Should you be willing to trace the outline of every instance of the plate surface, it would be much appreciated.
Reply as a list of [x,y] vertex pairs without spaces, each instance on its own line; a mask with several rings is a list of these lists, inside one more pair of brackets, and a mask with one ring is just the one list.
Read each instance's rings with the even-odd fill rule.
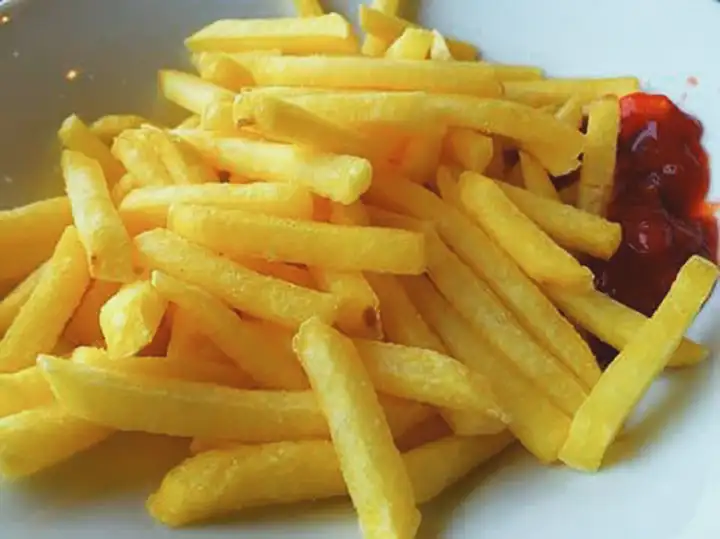
[[[655,384],[613,452],[602,474],[584,475],[560,468],[542,468],[520,450],[510,451],[425,510],[421,537],[500,539],[603,539],[610,537],[641,539],[704,539],[720,536],[720,520],[715,514],[720,501],[720,423],[715,412],[720,408],[720,369],[715,358],[704,366],[666,376]],[[11,19],[0,27],[0,209],[61,191],[56,165],[58,153],[54,132],[63,118],[73,111],[89,118],[105,113],[139,112],[169,118],[174,113],[156,97],[155,72],[162,67],[187,67],[181,39],[204,24],[217,18],[272,16],[291,13],[291,0],[84,0],[0,2],[0,9]],[[540,65],[553,75],[577,76],[634,74],[642,78],[647,89],[666,93],[700,118],[706,127],[705,144],[712,158],[720,159],[720,71],[716,62],[720,44],[720,3],[710,0],[504,0],[421,0],[413,16],[445,33],[478,43],[489,60]],[[9,538],[42,539],[109,536],[115,539],[200,538],[355,538],[359,536],[351,508],[344,502],[257,512],[232,522],[173,532],[155,525],[144,512],[143,501],[169,467],[184,457],[186,443],[136,434],[119,436],[103,446],[39,477],[17,485],[0,485],[0,536]],[[690,334],[720,351],[720,332],[712,330],[720,320],[720,299],[716,292]],[[342,12],[356,11],[355,1],[338,1],[332,6]],[[711,198],[720,199],[720,175],[715,173]],[[73,82],[65,79],[71,68],[80,74]]]

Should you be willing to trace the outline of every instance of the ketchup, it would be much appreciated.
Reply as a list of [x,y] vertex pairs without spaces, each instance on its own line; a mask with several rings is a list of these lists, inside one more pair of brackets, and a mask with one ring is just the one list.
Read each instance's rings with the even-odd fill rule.
[[[635,93],[621,99],[621,130],[619,134],[614,191],[607,218],[623,225],[623,240],[616,254],[608,261],[593,259],[586,262],[594,273],[596,288],[622,303],[648,316],[652,315],[668,291],[682,265],[693,255],[697,254],[715,261],[717,256],[717,227],[711,208],[705,201],[709,186],[709,160],[700,142],[703,130],[699,121],[683,112],[665,96]],[[606,366],[618,352],[595,339],[592,345],[601,366]]]

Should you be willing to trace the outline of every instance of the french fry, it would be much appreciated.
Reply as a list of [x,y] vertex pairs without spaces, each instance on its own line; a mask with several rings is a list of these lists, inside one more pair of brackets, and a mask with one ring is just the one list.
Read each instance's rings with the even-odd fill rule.
[[[433,226],[431,219],[427,219],[411,217],[405,214],[399,213],[381,208],[376,206],[366,205],[365,207],[373,225],[382,227],[404,229],[418,231],[425,231],[427,227]],[[423,192],[427,191],[423,188]]]
[[503,180],[506,176],[506,170],[508,167],[505,157],[505,151],[507,148],[507,142],[498,137],[494,137],[493,140],[493,154],[492,159],[484,174],[495,179]]
[[414,232],[372,227],[348,226],[308,221],[301,221],[234,210],[225,210],[203,206],[179,205],[171,208],[168,220],[169,227],[172,231],[189,240],[232,257],[253,257],[328,268],[343,271],[370,271],[401,274],[421,274],[425,267],[424,237]]
[[202,79],[233,92],[239,92],[244,86],[254,86],[254,80],[251,74],[231,57],[222,53],[205,53],[196,54],[193,62],[199,73]]
[[[559,194],[547,172],[537,160],[536,158],[524,151],[519,151],[519,161],[524,182],[525,189],[530,192],[539,196],[552,200],[559,201]],[[481,173],[483,171],[475,171]]]
[[622,230],[620,225],[606,220],[600,217],[565,204],[539,197],[525,190],[501,183],[497,183],[505,194],[522,212],[550,236],[555,241],[564,248],[589,254],[595,257],[607,260],[614,254],[620,245],[622,237]]
[[26,410],[53,403],[54,398],[49,386],[38,369],[34,366],[11,374],[0,374],[0,419]]
[[604,373],[573,420],[568,437],[560,453],[560,459],[572,468],[588,471],[595,471],[599,469],[606,451],[635,406],[664,367],[682,340],[683,336],[714,287],[719,273],[716,265],[698,256],[693,256],[681,269],[669,292],[648,322],[643,325]]
[[560,190],[559,193],[560,198],[563,203],[564,204],[576,207],[577,205],[579,186],[579,182],[573,182],[573,183]]
[[502,93],[502,86],[497,77],[501,76],[498,69],[489,64],[474,62],[451,62],[439,63],[414,60],[385,59],[381,60],[359,56],[338,56],[334,57],[306,56],[279,56],[265,58],[261,61],[244,62],[245,67],[250,70],[257,84],[263,86],[296,86],[362,90],[366,89],[404,91],[420,91],[442,94],[462,94],[480,97],[499,97]]
[[316,17],[324,15],[324,11],[319,1],[320,0],[293,0],[298,16],[303,17]]
[[306,267],[297,265],[271,261],[255,258],[239,258],[234,261],[258,273],[269,276],[306,288],[317,290],[318,286],[314,278]]
[[173,311],[171,333],[167,349],[167,358],[175,362],[186,361],[195,361],[203,363],[232,364],[232,360],[207,336],[199,331],[192,314],[176,305]]
[[99,346],[104,345],[104,338],[100,324],[100,312],[103,306],[119,291],[121,283],[93,280],[88,287],[80,303],[65,328],[63,337],[75,346]]
[[434,41],[433,33],[429,30],[417,28],[407,28],[400,37],[392,43],[385,53],[385,58],[404,60],[425,60],[429,54]]
[[168,212],[172,204],[190,204],[242,210],[296,219],[311,219],[313,211],[313,200],[309,191],[303,187],[287,184],[259,183],[246,185],[218,184],[213,183],[200,185],[150,186],[137,189],[124,198],[119,209],[122,218],[129,228],[135,231],[144,231],[167,226]]
[[[374,57],[382,56],[393,39],[387,40],[368,34],[365,37],[361,50],[363,55]],[[399,11],[399,0],[373,0],[372,7],[381,13],[393,16]]]
[[433,413],[430,417],[415,426],[411,429],[401,438],[395,440],[396,447],[403,453],[416,448],[420,446],[440,439],[452,435],[453,432],[447,421],[438,413]]
[[415,132],[408,142],[398,165],[400,171],[414,181],[421,183],[427,183],[431,181],[439,164],[447,128],[442,126],[426,128]]
[[149,124],[150,122],[141,116],[133,115],[125,115],[112,114],[101,116],[90,125],[90,130],[106,144],[111,144],[114,138],[127,129],[132,129],[137,128],[144,124]]
[[227,136],[237,136],[246,133],[241,133],[233,120],[233,102],[226,100],[219,100],[208,103],[203,109],[200,120],[200,127],[206,131],[210,131]]
[[0,301],[0,336],[2,336],[10,326],[22,307],[27,301],[38,284],[45,267],[45,263],[36,269],[14,288],[4,297]]
[[217,101],[232,100],[234,96],[233,92],[204,80],[199,77],[178,71],[170,70],[160,70],[158,78],[160,91],[168,100],[197,115],[201,115],[208,104]]
[[[370,56],[381,56],[387,46],[398,38],[408,28],[417,26],[407,21],[395,16],[397,10],[388,12],[378,8],[365,6],[361,4],[359,10],[360,26],[368,34],[368,41],[372,38],[386,44],[385,48],[373,50],[380,53],[370,54],[363,48],[363,53]],[[456,40],[448,39],[447,44],[454,58],[463,61],[472,61],[477,59],[477,50],[472,44]]]
[[51,257],[54,249],[65,228],[72,223],[72,216],[68,199],[64,197],[58,197],[29,204],[25,206],[7,210],[0,210],[0,250],[13,256],[5,256],[0,267],[0,281],[9,280],[18,280],[24,278]]
[[441,337],[452,354],[472,369],[485,375],[504,410],[509,414],[509,428],[527,449],[542,461],[547,463],[555,461],[569,429],[570,421],[541,391],[504,356],[500,354],[475,332],[468,322],[447,302],[425,278],[405,278],[404,282],[423,317]]
[[51,351],[60,337],[65,326],[80,302],[90,280],[84,250],[74,227],[68,227],[62,235],[50,260],[43,271],[38,283],[6,332],[0,343],[0,373],[14,372],[32,366],[35,362],[37,354]]
[[616,161],[617,136],[620,128],[620,119],[619,100],[614,97],[608,97],[595,101],[589,105],[588,123],[586,139],[587,141],[580,175],[577,208],[603,217],[612,196]]
[[131,239],[120,218],[110,196],[103,172],[98,162],[78,152],[67,150],[63,152],[61,164],[67,193],[78,234],[85,249],[91,276],[97,279],[116,282],[131,282],[134,278],[134,271]]
[[310,316],[317,315],[330,321],[334,320],[338,301],[330,295],[301,287],[273,278],[264,276],[191,243],[168,231],[159,229],[143,233],[135,239],[136,248],[148,267],[156,269],[200,287],[238,309],[258,318],[269,320],[290,327],[296,327]]
[[[595,290],[589,291],[583,294],[576,294],[554,287],[547,287],[545,290],[549,297],[562,309],[564,313],[582,327],[617,350],[623,350],[638,333],[648,320],[646,316]],[[668,362],[668,367],[679,367],[697,364],[708,358],[709,350],[704,346],[684,338],[673,354]]]
[[198,133],[183,132],[181,136],[191,144],[213,164],[220,169],[251,178],[305,186],[314,192],[337,202],[348,204],[354,202],[370,185],[372,174],[372,167],[367,160],[353,156],[311,152],[290,145],[236,138],[217,138]]
[[209,51],[218,51],[230,53],[268,49],[279,49],[286,54],[342,54],[349,55],[358,53],[358,44],[350,23],[339,14],[332,13],[316,17],[230,20],[219,20],[210,24],[186,39],[185,43],[188,49],[194,52]]
[[517,81],[509,81],[504,83],[506,99],[513,100],[535,106],[540,106],[550,104],[562,104],[572,97],[577,96],[586,103],[607,95],[614,95],[620,97],[640,90],[639,80],[634,77],[621,77],[619,78],[578,79],[552,79]]
[[311,391],[268,391],[236,389],[201,383],[129,375],[42,355],[38,360],[39,367],[50,384],[58,402],[72,415],[102,425],[125,431],[139,431],[185,437],[200,436],[235,439],[252,443],[299,439],[328,439],[328,427]]
[[[458,255],[474,272],[485,280],[527,330],[547,349],[558,358],[589,388],[596,382],[601,374],[594,357],[587,344],[574,328],[557,310],[550,301],[540,290],[500,248],[479,228],[460,212],[444,203],[429,191],[406,180],[394,178],[392,182],[377,180],[369,193],[370,197],[379,204],[410,214],[416,218],[435,222],[442,237]],[[400,222],[395,226],[404,226]]]
[[201,119],[198,114],[194,114],[189,116],[184,120],[177,125],[175,129],[178,130],[182,130],[195,129],[199,128],[201,123]]
[[494,147],[492,138],[488,137],[470,129],[462,128],[450,129],[444,141],[444,151],[448,158],[460,165],[466,170],[470,170],[482,174],[491,162],[493,158]]
[[458,187],[459,196],[464,208],[497,243],[502,246],[525,272],[537,282],[559,285],[579,290],[592,288],[593,276],[589,269],[582,265],[566,251],[557,246],[549,236],[515,206],[498,185],[490,179],[480,175],[466,172],[462,174]]
[[17,479],[29,476],[65,460],[99,443],[109,437],[113,430],[96,425],[70,415],[59,405],[49,405],[25,411],[0,419],[0,476],[9,480]]
[[70,115],[61,126],[58,135],[64,147],[72,151],[81,153],[98,162],[101,167],[109,189],[126,173],[123,165],[112,155],[107,146],[77,115]]
[[167,309],[167,303],[163,298],[147,280],[141,280],[123,286],[100,310],[99,321],[109,354],[114,358],[123,358],[135,355],[152,342],[158,330]]
[[584,102],[580,95],[573,95],[567,99],[563,105],[559,108],[555,114],[556,118],[576,128],[580,128],[583,118],[583,110]]
[[113,187],[110,193],[111,198],[115,206],[119,207],[122,201],[127,195],[135,189],[143,185],[141,181],[131,173],[125,173]]
[[221,351],[234,361],[238,367],[248,374],[262,387],[272,389],[305,389],[309,386],[307,379],[290,346],[290,335],[279,328],[274,328],[255,322],[242,321],[235,312],[220,301],[201,289],[156,271],[152,275],[153,286],[167,300],[179,306],[181,310],[189,314],[197,327],[215,343]]
[[449,46],[448,42],[442,34],[436,30],[433,30],[433,39],[430,51],[430,59],[441,61],[451,61],[455,60]]
[[435,182],[437,190],[443,200],[457,207],[459,203],[457,192],[457,186],[459,175],[459,170],[446,166],[441,166],[437,169]]
[[[176,360],[165,357],[126,357],[121,360],[111,359],[105,350],[94,348],[79,348],[73,353],[72,360],[78,363],[111,371],[116,371],[131,376],[144,376],[155,378],[178,380],[210,384],[241,389],[248,389],[253,387],[253,381],[247,374],[233,366],[197,360]],[[39,376],[46,385],[48,384],[39,372]]]
[[420,523],[420,515],[416,507],[411,483],[399,453],[394,446],[391,433],[368,375],[352,342],[317,318],[312,318],[302,324],[293,342],[293,346],[307,373],[321,409],[325,415],[343,475],[358,515],[363,532],[369,536],[413,537]]

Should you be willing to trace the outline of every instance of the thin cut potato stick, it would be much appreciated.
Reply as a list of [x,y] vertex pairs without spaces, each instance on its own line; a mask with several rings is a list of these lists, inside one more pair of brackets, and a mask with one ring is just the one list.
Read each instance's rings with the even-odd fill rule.
[[118,291],[122,285],[119,283],[96,280],[92,280],[80,303],[65,328],[63,336],[72,344],[76,346],[104,346],[104,338],[100,324],[100,310]]
[[233,102],[226,100],[217,100],[209,103],[203,107],[200,119],[200,128],[206,131],[210,131],[227,136],[238,136],[242,134],[233,120],[232,112],[233,110]]
[[222,20],[215,21],[187,38],[185,42],[188,49],[194,52],[209,51],[218,51],[230,53],[268,49],[279,49],[286,54],[356,54],[358,50],[357,40],[349,22],[338,13],[330,13],[319,17],[293,18]]
[[200,287],[228,303],[233,307],[254,316],[294,328],[311,316],[321,316],[330,322],[336,318],[337,299],[327,294],[297,286],[271,277],[264,276],[189,242],[166,230],[158,229],[141,234],[135,238],[136,248],[150,269],[156,269]]
[[5,296],[0,301],[0,336],[2,336],[10,326],[24,304],[25,304],[40,281],[40,279],[46,265],[42,264],[24,279]]
[[53,403],[54,398],[49,386],[39,370],[35,366],[10,374],[0,374],[0,419],[26,410]]
[[58,197],[36,202],[10,210],[0,210],[0,251],[13,254],[4,257],[0,266],[0,281],[9,280],[18,280],[24,278],[50,258],[57,243],[67,226],[72,224],[72,214],[67,197]]
[[343,271],[370,271],[400,274],[421,274],[425,267],[424,239],[421,234],[409,231],[295,220],[234,210],[226,210],[202,206],[178,205],[171,208],[168,222],[170,230],[189,240],[231,257],[253,257],[328,268]]
[[506,170],[508,166],[505,159],[506,141],[503,141],[500,137],[495,137],[493,140],[493,154],[492,159],[484,174],[495,179],[504,180],[506,176]]
[[165,299],[179,306],[183,311],[189,314],[199,330],[209,337],[238,367],[248,374],[262,387],[272,389],[304,389],[308,387],[307,379],[300,365],[292,353],[289,343],[291,336],[278,328],[274,330],[267,326],[242,320],[233,310],[211,295],[201,289],[159,272],[155,271],[152,275],[152,284]]
[[580,95],[573,95],[559,108],[555,114],[556,118],[576,128],[580,128],[583,118],[583,110],[584,102]]
[[447,40],[445,38],[438,30],[432,30],[433,39],[430,51],[430,59],[440,61],[451,61],[455,60]]
[[564,205],[565,204],[574,207],[578,206],[577,205],[579,186],[579,182],[576,181],[564,188],[559,191],[560,198]]
[[560,245],[566,249],[586,253],[598,258],[609,259],[616,251],[620,245],[622,237],[622,230],[620,225],[606,220],[600,217],[565,204],[539,197],[525,190],[502,183],[497,183],[505,194],[524,214],[534,222]]
[[159,328],[167,309],[167,303],[164,299],[155,289],[148,280],[141,280],[123,286],[100,310],[99,321],[109,354],[115,359],[119,359],[135,355],[152,342]]
[[145,129],[139,128],[125,131],[115,138],[112,148],[112,154],[118,158],[133,177],[137,179],[140,185],[172,185],[173,177],[163,161],[159,148],[155,145],[154,133]]
[[297,12],[300,17],[316,17],[324,15],[324,11],[319,1],[320,0],[293,0],[295,7]]
[[313,200],[309,191],[301,186],[286,184],[258,183],[247,185],[219,184],[212,183],[199,185],[150,186],[134,190],[123,199],[119,209],[123,221],[134,231],[143,231],[167,226],[167,218],[170,207],[174,204],[189,204],[231,209],[238,209],[296,219],[312,219]]
[[493,158],[494,147],[492,138],[469,129],[463,128],[450,129],[445,140],[445,153],[450,159],[460,165],[466,170],[470,170],[479,173],[483,173],[491,162]]
[[[559,194],[546,170],[540,164],[535,157],[522,150],[519,153],[519,161],[526,191],[551,200],[560,201]],[[476,171],[481,173],[483,171]]]
[[149,124],[150,122],[141,116],[125,114],[120,115],[116,114],[101,116],[90,125],[90,130],[99,138],[107,144],[111,143],[113,139],[126,129],[130,129],[137,128],[144,124]]
[[212,102],[222,100],[232,100],[234,96],[233,92],[204,80],[199,77],[178,71],[170,70],[160,70],[159,75],[159,85],[160,91],[168,100],[197,115],[201,115],[205,106]]
[[[387,49],[390,43],[400,35],[393,39],[386,40],[367,33],[361,49],[362,54],[372,57],[380,57]],[[383,14],[391,16],[396,15],[399,10],[400,0],[373,0],[371,5],[373,9]],[[361,3],[361,9],[364,7]]]
[[183,132],[181,136],[197,149],[217,168],[248,177],[263,180],[302,185],[316,193],[341,203],[348,204],[354,202],[370,185],[372,174],[372,167],[367,160],[352,156],[313,152],[289,145],[262,141],[256,141],[239,138],[215,138],[202,133]]
[[141,181],[137,177],[130,173],[125,173],[113,187],[110,193],[111,198],[115,206],[119,206],[126,196],[135,189],[143,185]]
[[307,373],[321,409],[326,417],[340,466],[363,530],[368,536],[413,537],[422,518],[416,507],[412,486],[401,457],[394,445],[391,433],[371,382],[359,356],[351,341],[317,318],[312,318],[302,324],[293,342],[294,348]]
[[186,310],[175,305],[172,316],[172,324],[170,337],[166,353],[168,359],[175,362],[188,361],[205,363],[232,364],[233,362],[210,338],[199,330],[192,314]]
[[178,130],[189,129],[196,129],[200,127],[201,119],[198,114],[192,114],[185,119],[174,128]]
[[502,95],[502,84],[497,80],[498,70],[489,64],[473,62],[453,62],[437,63],[418,60],[376,59],[359,56],[328,57],[312,56],[280,56],[265,58],[261,61],[243,63],[252,73],[258,86],[296,86],[347,89],[366,89],[408,91],[423,91],[432,93],[463,94],[481,97],[498,97]]
[[[150,496],[147,503],[148,512],[159,522],[172,527],[178,527],[240,511],[247,508],[331,498],[347,495],[347,490],[335,449],[330,441],[279,442],[274,444],[233,446],[205,453],[186,460],[168,473],[157,492]],[[402,455],[418,503],[424,503],[433,499],[481,464],[500,452],[511,443],[512,438],[505,433],[496,435],[464,438],[448,437],[421,446]]]
[[[565,314],[585,329],[617,350],[623,350],[641,329],[648,320],[646,316],[595,290],[582,294],[577,294],[554,287],[547,287],[545,290],[549,297],[562,309]],[[668,366],[675,367],[694,365],[703,361],[709,356],[709,349],[684,337],[668,362]]]
[[202,79],[233,92],[238,92],[244,87],[254,85],[254,80],[251,74],[231,57],[222,53],[200,53],[194,56],[193,62],[199,73]]
[[385,53],[385,57],[390,59],[421,60],[425,60],[428,56],[433,43],[433,33],[429,30],[417,28],[407,28],[399,38],[392,43]]
[[595,471],[599,469],[606,451],[633,409],[665,366],[681,341],[683,336],[714,287],[719,273],[716,265],[698,256],[693,256],[681,269],[669,292],[648,322],[644,324],[606,370],[573,420],[568,437],[560,453],[560,459],[573,468],[588,471]]
[[509,428],[527,449],[543,462],[549,463],[556,460],[560,449],[565,440],[570,423],[569,419],[529,380],[503,355],[493,348],[472,329],[470,325],[437,291],[425,278],[407,278],[403,281],[424,318],[441,337],[452,354],[472,369],[486,376],[501,405],[509,415]]
[[459,203],[457,192],[457,186],[459,177],[458,170],[454,170],[447,166],[442,166],[438,168],[435,181],[438,192],[443,200],[444,200],[450,204],[457,206]]
[[113,430],[96,425],[70,415],[61,406],[50,404],[0,419],[0,476],[8,480],[18,479],[29,476],[66,460],[72,456],[96,445],[110,436]]
[[440,161],[443,144],[447,130],[445,126],[441,125],[417,130],[409,140],[398,165],[400,172],[418,183],[427,183],[432,180]]
[[63,152],[61,163],[66,189],[71,206],[74,221],[81,241],[85,249],[91,276],[97,279],[116,282],[131,282],[135,275],[134,271],[131,239],[111,199],[102,169],[99,163],[81,153],[67,150]]
[[60,139],[64,147],[70,150],[81,153],[98,162],[108,183],[108,188],[112,188],[115,183],[122,177],[125,172],[122,164],[112,155],[107,146],[77,115],[70,115],[63,123],[58,133]]
[[[589,388],[596,382],[600,375],[600,370],[588,345],[575,329],[558,311],[551,302],[500,247],[495,244],[483,231],[455,208],[444,203],[431,192],[406,180],[394,178],[392,182],[377,180],[369,193],[377,203],[411,215],[416,218],[435,222],[442,237],[458,255],[474,272],[485,280],[526,329],[546,348],[557,357]],[[395,219],[395,226],[404,226]]]
[[488,234],[495,239],[530,277],[540,283],[554,284],[580,290],[592,288],[593,276],[589,269],[582,265],[566,251],[557,246],[548,235],[518,209],[495,182],[485,177],[467,172],[462,174],[458,187],[459,197],[464,207]]
[[580,175],[578,197],[578,208],[597,215],[604,216],[612,195],[616,160],[617,137],[620,126],[620,117],[619,102],[617,98],[609,97],[594,102],[589,105],[588,123],[586,139],[587,141]]
[[265,260],[257,258],[250,258],[242,257],[234,260],[234,261],[258,273],[279,279],[306,288],[317,290],[318,286],[314,278],[306,267],[297,265]]
[[84,250],[75,227],[68,227],[62,235],[52,256],[32,293],[20,310],[0,342],[0,373],[14,372],[32,366],[38,354],[51,351],[55,346],[65,326],[80,302],[90,281]]
[[573,96],[578,96],[584,103],[609,95],[623,96],[640,90],[640,84],[638,79],[634,77],[622,77],[618,78],[578,79],[551,79],[520,81],[509,81],[504,83],[506,99],[522,102],[534,106],[563,103]]

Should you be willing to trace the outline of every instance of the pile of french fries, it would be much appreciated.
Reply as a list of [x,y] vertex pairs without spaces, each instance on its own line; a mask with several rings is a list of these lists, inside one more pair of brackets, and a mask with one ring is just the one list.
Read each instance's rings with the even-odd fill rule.
[[[516,440],[543,463],[559,461],[579,470],[595,471],[635,405],[664,367],[698,364],[709,351],[682,337],[716,282],[717,267],[698,257],[687,262],[656,314],[649,319],[596,291],[583,257],[611,258],[621,240],[621,227],[602,218],[612,189],[618,120],[618,97],[637,89],[636,79],[546,79],[538,68],[482,63],[474,46],[398,18],[396,0],[361,7],[362,45],[344,16],[324,13],[316,1],[297,1],[300,18],[217,21],[186,39],[197,74],[162,70],[159,79],[162,95],[190,113],[179,126],[164,127],[137,116],[106,116],[89,125],[71,115],[59,129],[66,196],[0,212],[0,279],[20,282],[0,303],[0,472],[7,480],[30,476],[94,446],[121,430],[188,438],[191,456],[170,472],[147,504],[152,517],[169,526],[180,526],[257,506],[350,495],[366,538],[413,538],[421,521],[418,508]],[[590,332],[622,352],[602,374],[580,331]],[[551,179],[580,168],[578,184],[558,193]]]

